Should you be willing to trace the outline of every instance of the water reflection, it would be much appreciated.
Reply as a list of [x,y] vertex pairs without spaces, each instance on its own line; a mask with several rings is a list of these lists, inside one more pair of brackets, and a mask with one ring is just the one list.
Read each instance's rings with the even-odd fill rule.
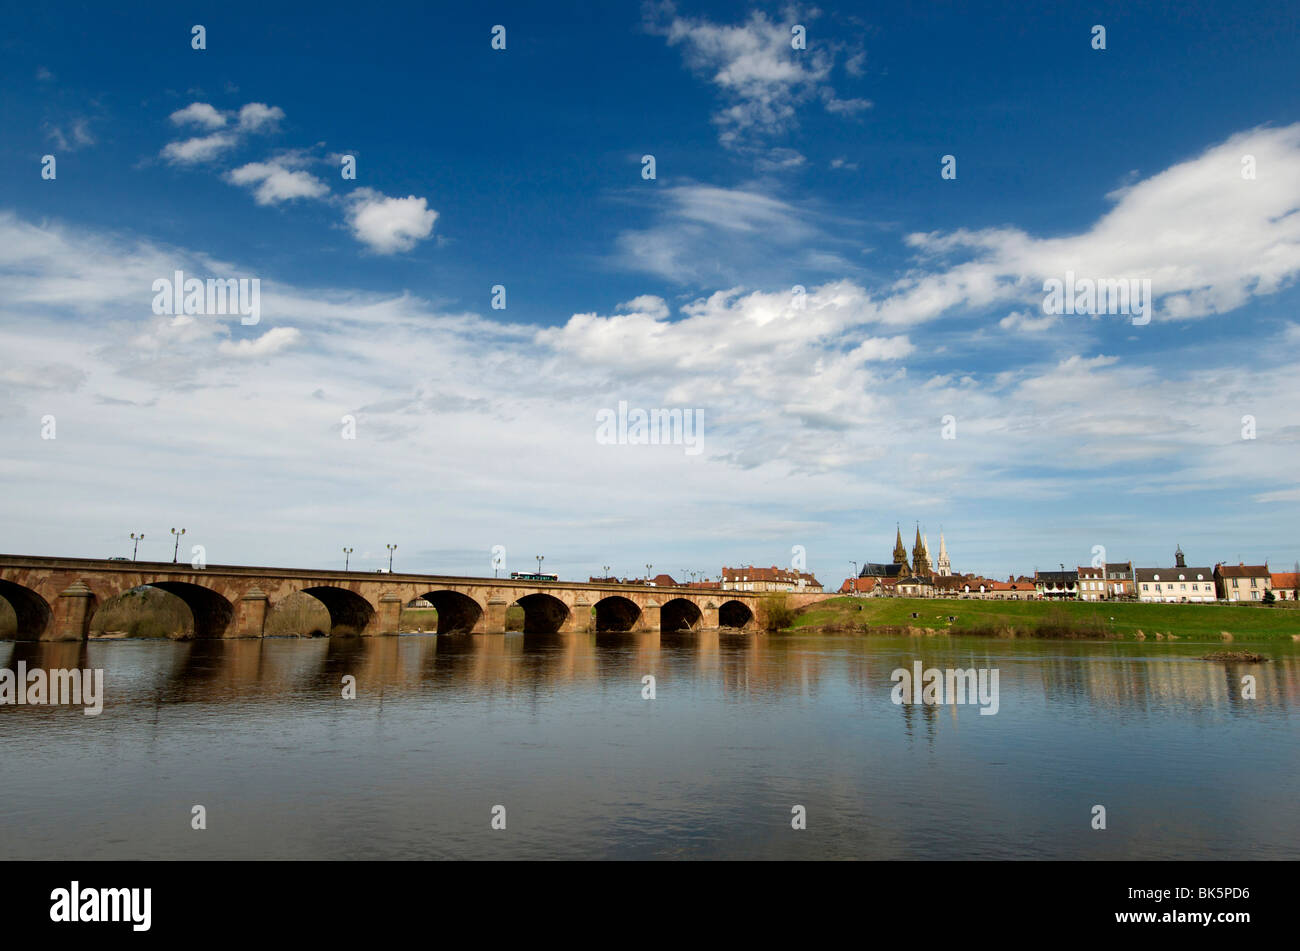
[[[239,828],[203,841],[198,854],[222,857],[398,856],[827,857],[1300,857],[1300,833],[1287,818],[1300,791],[1293,713],[1300,694],[1300,644],[1257,644],[1268,664],[1227,664],[1202,660],[1208,645],[947,638],[782,637],[708,632],[472,635],[174,642],[0,643],[0,667],[105,668],[106,699],[99,718],[64,708],[1,706],[0,857],[183,857],[197,853],[181,814],[207,798]],[[999,670],[999,713],[982,717],[974,705],[893,704],[891,672],[919,661],[925,667]],[[1106,837],[1091,836],[1083,807],[1106,801],[1125,822]],[[509,798],[512,835],[486,836],[486,809]],[[788,835],[789,806],[809,807],[808,833]],[[109,842],[95,835],[105,822],[128,830]],[[1241,678],[1254,676],[1256,699],[1244,699]],[[646,675],[656,678],[656,699],[641,697]],[[356,700],[342,698],[346,677],[356,678]]]

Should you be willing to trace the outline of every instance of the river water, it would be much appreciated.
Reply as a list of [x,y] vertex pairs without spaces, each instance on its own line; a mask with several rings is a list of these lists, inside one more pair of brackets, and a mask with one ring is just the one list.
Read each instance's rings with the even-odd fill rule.
[[[1138,858],[1143,859],[1300,858],[1300,643],[1228,644],[1268,654],[1271,663],[1235,666],[1198,659],[1220,645],[905,637],[747,635],[706,633],[385,637],[211,642],[124,641],[71,644],[0,643],[0,667],[103,668],[106,699],[99,717],[69,707],[0,706],[0,858],[785,858],[815,859]],[[896,704],[892,671],[923,667],[997,670],[998,710],[989,716],[972,704]],[[1256,699],[1242,698],[1244,675],[1256,677]],[[205,809],[206,830],[191,828],[194,806]],[[356,678],[356,699],[341,697],[347,675]],[[1096,805],[1105,806],[1106,829],[1093,829]],[[792,829],[795,806],[803,806],[807,828]],[[504,807],[505,829],[491,828],[497,806]],[[644,699],[646,675],[654,676],[654,699]]]

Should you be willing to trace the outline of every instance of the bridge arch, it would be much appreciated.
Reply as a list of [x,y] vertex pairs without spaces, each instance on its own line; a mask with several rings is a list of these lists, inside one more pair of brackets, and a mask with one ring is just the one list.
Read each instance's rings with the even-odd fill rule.
[[597,632],[626,632],[634,630],[641,618],[641,608],[632,600],[620,595],[611,595],[598,600],[595,605]]
[[754,619],[754,613],[748,605],[738,600],[733,599],[722,604],[718,609],[719,627],[745,629]]
[[555,634],[561,631],[570,615],[570,608],[560,599],[552,595],[541,593],[532,593],[519,598],[515,601],[524,611],[523,633]]
[[664,603],[660,611],[661,623],[661,630],[665,632],[673,632],[683,630],[698,630],[703,624],[703,614],[697,603],[685,598],[673,598]]
[[50,624],[52,613],[49,603],[36,591],[14,582],[0,579],[0,597],[9,603],[16,617],[16,627],[14,636],[16,640],[39,640]]
[[482,606],[473,598],[460,592],[451,590],[437,590],[427,592],[419,596],[433,605],[437,612],[437,634],[470,633],[479,626],[484,613]]
[[194,638],[220,638],[225,636],[234,619],[234,608],[230,601],[212,589],[194,583],[175,581],[146,582],[145,586],[157,588],[179,597],[190,611],[194,621]]
[[330,621],[329,636],[354,636],[362,634],[374,619],[376,612],[373,606],[362,596],[348,589],[334,586],[314,586],[300,589],[302,593],[310,596],[321,602],[329,613]]

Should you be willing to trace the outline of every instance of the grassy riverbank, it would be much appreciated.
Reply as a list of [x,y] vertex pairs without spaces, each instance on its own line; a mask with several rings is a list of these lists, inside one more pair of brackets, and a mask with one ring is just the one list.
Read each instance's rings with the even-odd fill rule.
[[901,633],[910,628],[917,632],[1016,637],[1163,639],[1225,641],[1224,634],[1246,640],[1268,640],[1300,638],[1300,608],[1254,605],[1219,605],[962,600],[841,597],[813,604],[798,612],[787,630],[798,631]]

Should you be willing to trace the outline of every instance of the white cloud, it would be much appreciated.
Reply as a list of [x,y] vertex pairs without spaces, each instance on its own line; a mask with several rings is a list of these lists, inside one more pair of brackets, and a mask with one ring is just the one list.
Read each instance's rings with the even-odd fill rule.
[[196,164],[209,161],[231,148],[237,143],[236,137],[225,133],[215,133],[207,136],[196,137],[167,144],[162,151],[162,156],[170,162],[177,164]]
[[[250,133],[273,131],[285,114],[282,109],[255,102],[246,104],[237,112],[238,122],[234,129],[167,143],[161,153],[163,158],[175,164],[198,164],[210,161],[237,145]],[[225,129],[232,113],[223,112],[208,103],[196,102],[171,114],[169,118],[174,125],[196,125],[208,130]]]
[[300,331],[291,327],[275,327],[255,339],[245,339],[237,341],[224,340],[218,346],[218,351],[225,355],[247,358],[253,358],[269,356],[284,350],[297,342],[301,337]]
[[97,141],[89,126],[89,119],[83,116],[78,116],[73,118],[65,125],[54,125],[47,122],[44,127],[47,138],[52,141],[58,150],[71,152],[83,147],[94,145]]
[[254,132],[272,129],[284,118],[285,114],[281,108],[268,106],[264,103],[252,102],[242,107],[239,113],[239,127],[241,131]]
[[387,197],[371,189],[358,189],[352,196],[348,214],[349,224],[355,238],[377,253],[386,254],[409,250],[419,241],[429,237],[438,216],[437,212],[428,208],[426,199],[413,196],[402,198]]
[[821,245],[843,245],[845,240],[826,233],[818,226],[825,216],[814,209],[796,206],[750,187],[729,188],[693,184],[657,189],[653,206],[654,220],[646,227],[626,230],[616,238],[616,264],[628,269],[658,275],[678,283],[715,286],[769,279],[777,267],[806,281],[831,273],[845,274],[851,267],[841,258]]
[[[882,321],[907,324],[930,320],[954,308],[978,309],[1013,301],[1041,308],[1045,278],[1065,279],[1067,272],[1089,279],[1150,280],[1157,320],[1179,320],[1231,312],[1254,296],[1272,294],[1294,281],[1300,270],[1300,123],[1282,128],[1264,128],[1241,133],[1198,155],[1109,195],[1115,206],[1084,233],[1041,239],[1014,228],[912,234],[908,240],[921,256],[923,267],[899,280],[879,307]],[[1242,155],[1256,156],[1258,179],[1242,178]],[[964,262],[944,268],[941,263],[950,256],[966,257]]]
[[201,126],[209,130],[217,129],[226,125],[227,119],[219,110],[207,103],[195,102],[184,108],[171,113],[170,120],[177,125],[191,124]]
[[[752,12],[743,25],[720,25],[704,19],[679,17],[671,3],[648,7],[644,26],[650,32],[664,37],[670,46],[681,46],[687,67],[712,82],[727,104],[713,116],[724,146],[741,146],[765,137],[783,134],[796,125],[799,107],[811,100],[820,99],[828,111],[847,115],[871,107],[865,99],[840,100],[828,82],[838,50],[837,45],[809,40],[808,49],[794,50],[791,44],[793,22],[807,24],[817,13],[788,11],[787,21],[773,22],[762,12]],[[860,67],[860,60],[851,55],[849,64]]]
[[263,205],[270,205],[298,198],[317,198],[328,193],[328,185],[306,171],[288,169],[275,162],[254,162],[228,172],[227,180],[234,184],[244,186],[257,186],[254,191],[256,203]]
[[1044,331],[1061,321],[1060,317],[1048,314],[1035,317],[1024,311],[1016,311],[999,320],[999,325],[1002,329],[1035,333]]

